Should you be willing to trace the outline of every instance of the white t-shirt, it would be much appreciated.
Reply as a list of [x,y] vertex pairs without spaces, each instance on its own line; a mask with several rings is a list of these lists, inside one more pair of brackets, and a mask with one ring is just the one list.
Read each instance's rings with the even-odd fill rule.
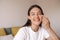
[[40,28],[39,29],[37,32],[35,32],[31,29],[30,25],[29,27],[24,27],[20,29],[19,30],[13,40],[44,40],[49,37],[49,33],[43,28],[42,27]]

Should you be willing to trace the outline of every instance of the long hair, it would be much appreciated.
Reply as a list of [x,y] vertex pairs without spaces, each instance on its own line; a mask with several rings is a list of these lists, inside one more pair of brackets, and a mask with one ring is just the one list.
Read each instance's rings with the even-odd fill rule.
[[[36,7],[41,10],[41,14],[44,15],[42,8],[38,5],[33,5],[29,8],[28,12],[28,16],[30,16],[30,11],[35,7]],[[28,19],[25,25],[23,25],[23,27],[28,26],[26,27],[31,26],[31,20]],[[42,26],[42,22],[41,22],[39,26]]]

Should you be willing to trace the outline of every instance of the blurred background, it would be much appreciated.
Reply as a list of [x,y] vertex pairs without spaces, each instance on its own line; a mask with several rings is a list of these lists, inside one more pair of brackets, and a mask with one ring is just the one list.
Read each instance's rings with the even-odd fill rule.
[[13,26],[21,26],[25,24],[27,20],[27,14],[28,10],[31,5],[36,4],[41,6],[46,17],[48,17],[50,21],[52,29],[56,32],[59,37],[60,37],[60,0],[0,0],[0,28],[11,28]]

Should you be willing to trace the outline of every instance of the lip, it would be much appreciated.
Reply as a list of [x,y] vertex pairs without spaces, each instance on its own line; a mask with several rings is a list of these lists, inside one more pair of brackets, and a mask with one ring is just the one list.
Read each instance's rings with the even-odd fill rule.
[[34,21],[39,22],[41,20],[39,19],[34,19]]

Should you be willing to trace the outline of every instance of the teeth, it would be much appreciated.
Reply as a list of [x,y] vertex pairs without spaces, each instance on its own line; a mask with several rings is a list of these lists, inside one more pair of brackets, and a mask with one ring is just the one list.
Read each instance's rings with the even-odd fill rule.
[[41,21],[38,19],[34,20],[37,21]]

